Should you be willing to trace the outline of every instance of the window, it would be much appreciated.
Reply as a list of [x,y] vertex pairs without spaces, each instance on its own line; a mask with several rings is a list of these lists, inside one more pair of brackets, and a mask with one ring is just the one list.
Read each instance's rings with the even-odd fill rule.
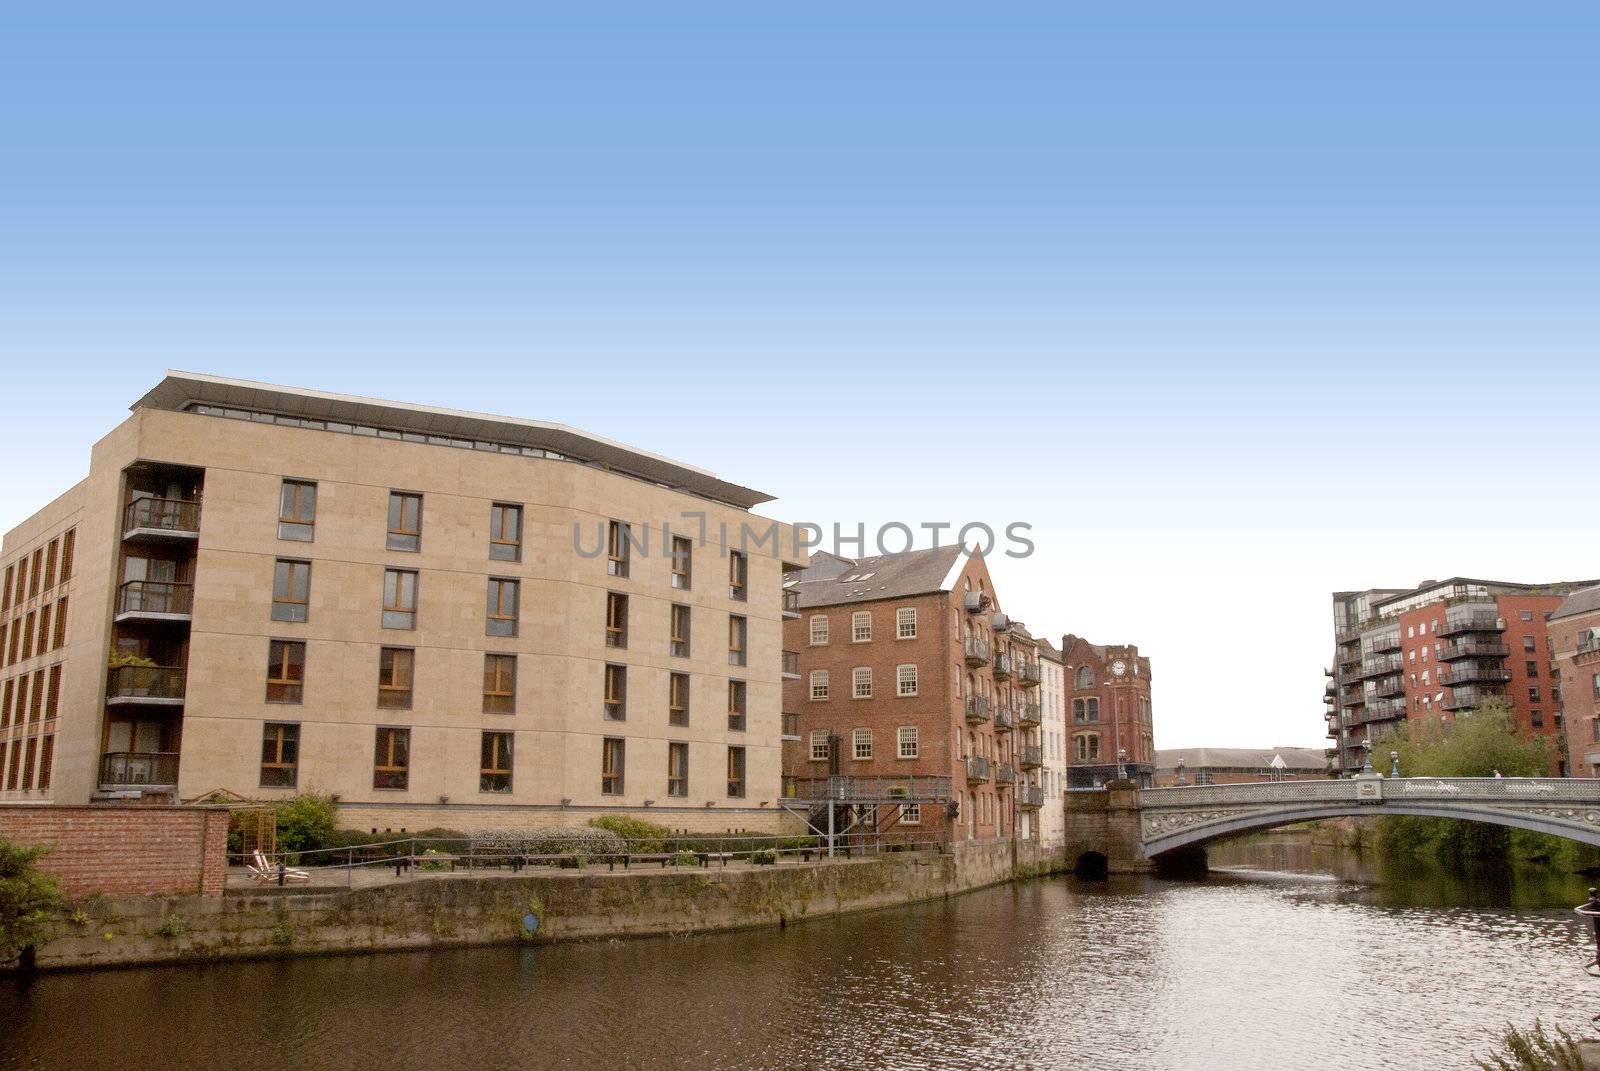
[[899,824],[905,826],[921,825],[921,818],[920,803],[911,802],[902,805],[901,814]]
[[857,699],[870,698],[872,694],[872,671],[870,667],[857,667],[852,670],[852,698]]
[[817,646],[829,644],[829,618],[825,615],[813,615],[809,620],[809,638],[810,645]]
[[744,731],[746,727],[747,697],[747,682],[731,680],[728,683],[728,730],[733,731]]
[[46,675],[44,670],[37,670],[32,675],[31,691],[32,695],[32,705],[30,721],[40,721],[43,709],[44,692],[46,681]]
[[869,728],[855,728],[852,733],[852,756],[854,760],[861,761],[871,760],[873,756],[873,730]]
[[377,705],[381,708],[410,709],[412,702],[414,651],[408,648],[384,647],[380,649],[379,679]]
[[1542,697],[1539,686],[1530,686],[1528,690],[1528,694],[1530,702],[1540,702]]
[[745,748],[741,746],[729,746],[727,754],[727,795],[732,798],[744,798],[746,790],[746,755]]
[[30,737],[26,741],[22,772],[22,779],[20,787],[23,791],[31,791],[33,787],[37,750],[37,738]]
[[687,605],[673,604],[670,613],[670,654],[675,657],[690,657],[690,609]]
[[503,503],[491,504],[489,559],[515,562],[521,560],[522,520],[522,506]]
[[391,491],[389,500],[388,527],[386,546],[388,550],[415,552],[420,550],[422,495],[414,493]]
[[71,579],[75,544],[75,528],[66,532],[62,539],[60,570],[59,582],[64,583]]
[[4,576],[3,597],[3,603],[0,603],[0,611],[9,611],[13,598],[13,583],[16,566],[7,566]]
[[740,551],[729,551],[729,558],[730,573],[729,578],[729,598],[738,601],[747,601],[747,584],[748,562],[744,553]]
[[852,643],[870,642],[872,633],[872,623],[870,611],[860,611],[852,614]]
[[1090,723],[1099,721],[1099,700],[1097,696],[1073,699],[1073,721],[1079,723]]
[[1084,666],[1077,671],[1076,686],[1081,689],[1093,687],[1095,679],[1092,667]]
[[918,693],[918,681],[917,666],[913,664],[904,664],[897,666],[896,670],[897,684],[897,695],[903,697],[915,697]]
[[280,540],[312,541],[314,537],[317,486],[315,482],[283,479],[280,492],[280,513],[278,521],[277,535]]
[[271,620],[304,623],[308,618],[309,582],[311,563],[304,561],[278,559],[275,564]]
[[602,776],[601,793],[607,795],[620,795],[624,793],[625,741],[620,738],[608,737],[603,739],[602,756]]
[[810,700],[815,701],[827,700],[829,696],[829,670],[813,670],[810,674]]
[[1530,711],[1530,723],[1532,728],[1541,730],[1544,726],[1543,714],[1541,710],[1535,709]]
[[608,721],[622,721],[626,719],[626,667],[618,664],[607,664],[604,669],[604,689],[603,712],[604,719]]
[[277,723],[267,722],[264,727],[260,775],[260,787],[283,788],[294,788],[297,784],[299,733],[300,725],[293,723]]
[[896,610],[896,633],[897,639],[914,639],[917,635],[917,612],[915,608],[901,608]]
[[628,600],[625,594],[614,592],[607,592],[606,599],[605,643],[607,647],[622,649],[627,647]]
[[57,601],[54,625],[53,648],[58,649],[64,646],[66,638],[66,626],[68,603],[68,599],[64,596]]
[[48,688],[44,715],[45,719],[54,719],[58,714],[63,664],[59,663],[49,668]]
[[671,584],[674,589],[689,590],[691,586],[692,552],[692,541],[686,537],[673,537],[671,544]]
[[41,791],[50,789],[51,785],[54,743],[54,733],[43,737],[41,743],[39,765],[38,786]]
[[29,589],[28,594],[31,599],[39,593],[43,559],[43,547],[34,550],[32,557],[32,563],[29,575]]
[[[810,762],[827,761],[830,753],[829,742],[829,734],[826,729],[810,731]],[[1600,684],[1597,684],[1597,689],[1600,689]]]
[[1090,733],[1088,734],[1080,734],[1074,737],[1074,754],[1078,762],[1094,761],[1099,758],[1099,734]]
[[729,642],[728,665],[733,666],[745,666],[747,662],[746,642],[747,638],[747,618],[736,615],[729,615]]
[[518,632],[518,615],[520,584],[518,580],[503,578],[489,578],[487,586],[486,619],[486,636],[503,638],[516,636]]
[[1522,610],[1519,615],[1521,621],[1530,622],[1533,620],[1533,612],[1530,610]]
[[277,703],[301,703],[303,696],[304,666],[306,644],[301,641],[273,640],[269,642],[269,661],[267,669],[266,701]]
[[1538,662],[1535,660],[1526,660],[1525,665],[1526,675],[1531,678],[1537,678],[1539,675]]
[[516,674],[517,660],[515,655],[490,653],[485,655],[482,712],[494,714],[514,714],[516,705]]
[[630,526],[623,522],[613,520],[608,523],[607,539],[608,575],[626,578],[629,574],[629,566],[631,535]]
[[481,733],[480,792],[509,793],[512,787],[512,768],[513,734],[509,732],[495,731]]
[[409,728],[379,727],[376,731],[376,738],[373,788],[378,789],[392,789],[403,790],[408,787],[409,759]]
[[382,627],[389,629],[412,630],[416,625],[417,595],[418,574],[414,571],[394,569],[386,569],[384,573]]
[[690,677],[683,673],[671,673],[669,677],[669,724],[675,726],[688,726],[690,709]]
[[25,618],[20,658],[24,661],[28,660],[32,655],[36,621],[36,612],[28,612]]
[[28,569],[28,558],[24,556],[14,564],[17,571],[15,586],[15,598],[18,603],[25,601],[26,580]]
[[667,780],[667,796],[682,798],[688,796],[688,744],[684,742],[669,742],[668,747]]
[[897,757],[901,759],[916,759],[919,754],[919,731],[917,726],[902,726],[897,729]]
[[58,546],[58,540],[51,540],[46,549],[44,570],[43,589],[48,591],[54,587]]
[[1522,636],[1522,642],[1524,651],[1532,652],[1536,650],[1535,636]]
[[1592,676],[1592,687],[1594,698],[1600,701],[1600,672]]

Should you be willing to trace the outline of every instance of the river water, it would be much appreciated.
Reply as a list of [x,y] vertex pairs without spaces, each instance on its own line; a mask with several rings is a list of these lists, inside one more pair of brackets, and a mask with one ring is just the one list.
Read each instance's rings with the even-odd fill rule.
[[1199,881],[1117,878],[1096,884],[1058,877],[986,890],[937,903],[762,931],[692,937],[49,975],[28,982],[0,981],[0,1067],[53,1069],[206,1068],[512,1068],[879,1069],[1116,1068],[1224,1069],[1468,1067],[1503,1022],[1530,1025],[1535,1016],[1576,1029],[1600,1008],[1600,984],[1580,973],[1588,944],[1571,906],[1584,897],[1585,881],[1571,876],[1460,878],[1403,867],[1397,874],[1345,853],[1271,837],[1212,850],[1213,873]]

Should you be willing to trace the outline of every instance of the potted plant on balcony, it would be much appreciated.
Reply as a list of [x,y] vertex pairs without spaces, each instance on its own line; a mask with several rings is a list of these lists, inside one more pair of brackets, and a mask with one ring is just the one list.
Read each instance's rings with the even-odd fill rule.
[[128,668],[129,672],[122,674],[116,688],[118,694],[136,696],[149,696],[155,688],[157,680],[157,664],[152,660],[144,656],[126,653],[116,653],[111,656],[108,664],[111,671]]

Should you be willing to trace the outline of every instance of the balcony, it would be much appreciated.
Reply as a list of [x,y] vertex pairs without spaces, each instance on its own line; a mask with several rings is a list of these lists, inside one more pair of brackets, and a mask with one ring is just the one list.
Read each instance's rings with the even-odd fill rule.
[[991,667],[993,675],[996,680],[1008,680],[1012,674],[1012,665],[1010,656],[1002,652],[995,655]]
[[964,607],[967,613],[981,613],[989,604],[989,597],[987,593],[976,591],[969,591],[964,593]]
[[111,705],[137,704],[177,706],[183,704],[185,691],[185,670],[181,667],[122,665],[111,668],[108,675],[107,703]]
[[1022,703],[1016,710],[1018,724],[1022,729],[1037,727],[1041,724],[1041,706],[1037,703]]
[[979,783],[989,781],[991,774],[990,762],[987,758],[974,756],[966,758],[966,778],[969,784]]
[[782,616],[787,619],[798,619],[800,615],[800,592],[796,589],[783,589],[782,594]]
[[965,703],[965,714],[966,720],[969,724],[976,725],[988,721],[990,717],[990,710],[988,698],[981,696],[967,696]]
[[200,504],[198,500],[143,497],[129,502],[125,508],[123,522],[123,538],[152,538],[190,540],[197,539],[200,519]]
[[1018,765],[1023,769],[1037,769],[1043,766],[1043,758],[1042,747],[1038,745],[1023,745],[1017,749]]
[[1402,642],[1400,634],[1397,629],[1395,632],[1374,637],[1365,645],[1364,656],[1393,652],[1402,651]]
[[1445,646],[1437,657],[1439,661],[1449,662],[1469,658],[1503,658],[1509,654],[1508,646],[1503,643],[1490,641],[1466,641]]
[[1501,684],[1508,683],[1512,677],[1511,672],[1497,665],[1489,663],[1467,661],[1457,663],[1438,672],[1437,679],[1440,685],[1455,686],[1476,683],[1492,683]]
[[995,768],[994,779],[997,784],[1015,784],[1016,780],[1016,771],[1014,767],[1006,763],[998,763]]
[[786,680],[800,680],[799,656],[797,651],[783,650],[782,655],[782,678]]
[[192,614],[193,584],[158,581],[127,581],[119,587],[115,620],[119,622],[135,620],[164,621],[190,621]]
[[1016,792],[1017,802],[1019,806],[1025,809],[1040,809],[1044,803],[1044,791],[1042,787],[1030,785],[1018,786]]
[[1406,704],[1400,700],[1388,699],[1386,700],[1376,700],[1367,704],[1351,715],[1351,722],[1356,725],[1399,719],[1406,717]]
[[993,728],[995,732],[1011,732],[1015,726],[1015,720],[1012,709],[1004,707],[997,707],[993,713]]
[[1476,632],[1502,632],[1505,624],[1496,612],[1455,615],[1447,615],[1446,620],[1438,631],[1439,635],[1448,636]]
[[1451,693],[1439,706],[1446,711],[1470,710],[1488,698],[1504,698],[1501,690],[1472,687],[1459,687],[1452,689]]
[[146,788],[175,788],[177,784],[179,754],[175,752],[119,752],[103,754],[100,761],[99,788],[103,790]]
[[965,641],[964,650],[966,665],[973,667],[980,667],[989,663],[990,659],[989,645],[981,637],[973,636]]
[[1028,660],[1020,664],[1018,671],[1018,680],[1022,687],[1029,688],[1040,686],[1042,679],[1042,672],[1038,663],[1032,660]]
[[1405,693],[1405,681],[1400,675],[1380,681],[1376,687],[1376,693],[1379,697],[1388,698],[1402,697]]
[[1385,657],[1364,661],[1357,675],[1358,679],[1367,679],[1384,676],[1394,673],[1401,672],[1404,668],[1404,660],[1399,657]]

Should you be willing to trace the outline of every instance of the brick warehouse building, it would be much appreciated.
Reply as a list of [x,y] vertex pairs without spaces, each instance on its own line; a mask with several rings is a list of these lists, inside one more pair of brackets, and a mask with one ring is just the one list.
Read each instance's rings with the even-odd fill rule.
[[1555,672],[1560,683],[1569,776],[1600,777],[1600,585],[1576,591],[1567,596],[1551,617],[1548,626]]
[[1150,786],[1155,771],[1150,660],[1133,645],[1097,645],[1071,634],[1064,636],[1061,650],[1064,666],[1069,737],[1066,762],[1069,788],[1097,788],[1115,779],[1128,778]]
[[983,557],[952,546],[856,560],[816,552],[809,567],[785,583],[799,614],[785,624],[784,646],[799,653],[798,678],[784,685],[786,796],[806,796],[805,788],[832,774],[864,779],[947,778],[953,808],[924,802],[862,808],[857,818],[880,829],[914,830],[966,839],[1038,834],[1037,810],[1044,804],[1038,776],[1043,760],[1038,692],[1040,670],[1033,641],[1003,614]]
[[1407,722],[1443,725],[1492,696],[1507,702],[1518,731],[1544,735],[1559,749],[1563,739],[1560,686],[1552,671],[1552,645],[1546,624],[1570,592],[1594,582],[1535,585],[1459,578],[1425,582],[1412,589],[1334,593],[1335,659],[1325,691],[1331,761],[1345,774],[1359,772],[1379,737]]
[[187,802],[220,788],[270,802],[309,789],[336,794],[345,825],[476,828],[580,823],[592,812],[632,811],[678,827],[776,829],[781,785],[782,577],[809,560],[785,525],[776,540],[730,548],[720,534],[773,525],[748,510],[771,497],[721,480],[709,472],[556,424],[170,372],[92,450],[87,477],[4,536],[0,614],[0,800],[65,804]]

